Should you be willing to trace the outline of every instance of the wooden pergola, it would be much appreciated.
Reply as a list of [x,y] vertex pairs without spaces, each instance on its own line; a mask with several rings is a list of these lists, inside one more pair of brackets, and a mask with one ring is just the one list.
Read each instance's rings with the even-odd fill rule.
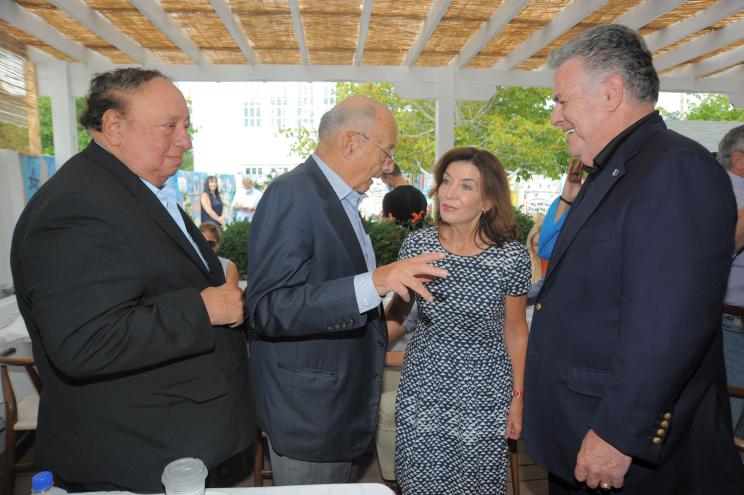
[[437,154],[453,145],[455,104],[458,99],[488,99],[497,86],[550,87],[553,72],[545,67],[548,53],[590,27],[603,23],[621,23],[640,31],[653,53],[663,91],[728,93],[733,104],[744,107],[744,0],[108,0],[0,0],[0,29],[25,45],[37,70],[40,94],[52,97],[55,147],[59,164],[76,152],[74,97],[83,95],[93,73],[133,64],[159,69],[178,81],[385,81],[394,83],[401,96],[437,99]]

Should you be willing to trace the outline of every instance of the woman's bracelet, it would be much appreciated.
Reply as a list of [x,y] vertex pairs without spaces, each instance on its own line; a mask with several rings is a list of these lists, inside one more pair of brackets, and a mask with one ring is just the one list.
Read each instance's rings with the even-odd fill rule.
[[568,200],[561,195],[560,196],[560,200],[569,205],[570,207],[573,203],[573,202]]
[[515,397],[522,397],[524,396],[524,392],[522,390],[518,390],[514,389],[512,392],[512,396]]

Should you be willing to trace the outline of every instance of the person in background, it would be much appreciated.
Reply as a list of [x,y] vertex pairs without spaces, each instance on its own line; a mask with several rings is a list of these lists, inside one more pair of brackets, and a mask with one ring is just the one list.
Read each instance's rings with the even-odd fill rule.
[[387,320],[388,342],[388,350],[386,354],[382,380],[382,389],[375,441],[377,456],[382,478],[392,489],[397,489],[394,460],[396,423],[395,414],[395,404],[406,347],[415,329],[418,315],[416,303],[402,324],[391,320]]
[[163,185],[179,168],[184,152],[191,148],[188,106],[179,89],[159,71],[126,67],[94,76],[80,121],[94,139],[85,149],[70,159],[29,201],[15,228],[11,252],[11,266],[18,304],[32,340],[34,360],[43,383],[34,448],[34,464],[55,473],[55,483],[71,492],[128,491],[139,493],[162,493],[161,475],[165,466],[177,458],[199,457],[214,475],[232,457],[248,448],[255,433],[243,322],[243,302],[240,290],[226,282],[220,262],[191,220]]
[[528,307],[527,321],[531,322],[531,311],[530,307],[534,305],[538,293],[542,285],[543,279],[547,265],[547,260],[543,260],[539,257],[538,252],[539,239],[545,216],[541,214],[534,215],[534,223],[527,236],[526,241],[526,246],[530,256],[531,266],[531,287],[528,293],[527,305]]
[[259,201],[262,196],[261,192],[254,188],[253,180],[248,177],[242,178],[242,188],[237,190],[231,205],[234,212],[236,221],[252,221],[253,216]]
[[[577,157],[569,161],[566,178],[561,193],[551,204],[544,218],[542,229],[539,236],[538,253],[539,258],[544,261],[544,272],[547,268],[547,263],[551,255],[557,239],[566,218],[566,215],[578,194],[582,184],[582,171],[583,167],[582,160]],[[570,133],[567,137],[570,152],[577,150],[572,149],[583,144],[575,133]]]
[[208,176],[204,184],[204,189],[201,195],[201,223],[210,222],[222,228],[226,227],[226,221],[223,213],[224,207],[220,195],[217,177],[213,176]]
[[554,71],[552,124],[584,141],[586,161],[594,168],[574,200],[554,247],[533,317],[525,376],[524,438],[530,456],[549,471],[550,495],[618,492],[625,495],[743,493],[744,468],[734,445],[723,359],[720,313],[734,244],[736,210],[730,180],[703,146],[666,128],[662,117],[654,109],[660,85],[651,54],[640,33],[619,24],[594,26],[550,55],[549,64]]
[[251,362],[255,374],[258,422],[268,436],[275,485],[344,483],[356,481],[357,461],[370,444],[375,431],[387,338],[381,298],[392,290],[409,299],[409,289],[431,300],[424,283],[430,278],[446,276],[446,271],[429,264],[442,258],[442,254],[429,254],[377,267],[373,247],[359,215],[359,204],[382,170],[391,171],[398,130],[391,110],[369,97],[353,96],[337,104],[320,119],[318,147],[306,162],[271,182],[258,205],[249,234],[246,305],[257,336],[251,347]]
[[[215,253],[218,253],[222,242],[220,230],[216,225],[210,222],[205,222],[200,225],[199,230],[202,234],[207,242]],[[237,267],[234,262],[225,258],[218,256],[225,275],[226,283],[238,286],[239,278]]]
[[405,225],[419,224],[419,221],[426,215],[427,207],[427,200],[423,193],[408,183],[397,164],[393,164],[393,169],[390,173],[382,172],[382,181],[391,189],[383,198],[382,219],[393,218],[398,224]]
[[[724,304],[744,309],[744,255],[740,254],[744,246],[744,124],[729,130],[719,143],[717,159],[727,171],[730,179],[736,200],[738,210],[735,240],[735,256],[731,264]],[[725,306],[722,318],[724,355],[726,365],[727,383],[733,385],[744,386],[744,324],[741,316],[726,313]],[[736,432],[744,412],[744,399],[731,397],[730,401],[733,427]]]
[[[404,260],[424,252],[441,252],[446,257],[435,264],[446,269],[451,276],[430,282],[431,300],[416,297],[418,312],[416,331],[406,350],[396,404],[397,427],[395,464],[398,483],[405,495],[485,494],[493,495],[506,493],[508,458],[507,438],[516,439],[521,435],[523,376],[528,331],[525,317],[526,297],[530,284],[530,259],[525,246],[516,239],[516,228],[512,215],[511,197],[506,172],[496,157],[486,150],[465,147],[451,149],[440,158],[435,169],[435,209],[438,213],[435,226],[415,231],[405,237],[398,259]],[[389,325],[402,324],[413,303],[395,295],[388,311]]]

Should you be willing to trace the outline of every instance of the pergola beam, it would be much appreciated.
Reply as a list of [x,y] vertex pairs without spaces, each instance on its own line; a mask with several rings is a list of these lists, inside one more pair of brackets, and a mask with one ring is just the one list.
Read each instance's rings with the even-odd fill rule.
[[668,0],[663,2],[657,1],[647,1],[637,6],[615,20],[614,23],[621,24],[636,30],[648,24],[660,16],[684,3],[687,0]]
[[0,18],[12,25],[39,39],[68,56],[73,58],[83,63],[86,63],[96,58],[98,63],[105,63],[105,59],[101,55],[94,52],[86,47],[82,44],[63,35],[49,25],[42,19],[36,15],[24,9],[14,2],[8,2],[2,1],[0,4]]
[[687,66],[672,72],[670,75],[677,77],[702,77],[709,74],[717,72],[741,63],[744,58],[744,45],[711,57],[704,60]]
[[209,0],[210,4],[217,15],[220,19],[227,30],[233,38],[250,65],[255,65],[259,63],[259,59],[243,31],[237,18],[225,0]]
[[504,27],[529,3],[529,0],[506,0],[493,14],[489,20],[483,25],[463,48],[454,61],[453,65],[459,68],[465,67],[491,40]]
[[403,62],[403,66],[413,66],[420,54],[428,43],[431,37],[447,11],[452,0],[435,0],[430,8],[426,18],[416,38],[409,49]]
[[740,39],[744,30],[744,18],[722,28],[700,37],[696,38],[689,42],[679,46],[659,56],[654,59],[654,65],[658,71],[662,71],[721,48]]
[[510,70],[514,68],[551,43],[586,17],[606,3],[608,0],[585,0],[581,2],[574,2],[564,9],[560,14],[518,46],[500,62],[494,65],[494,68]]
[[193,63],[207,65],[211,63],[204,55],[199,48],[183,31],[173,20],[169,14],[164,10],[160,3],[154,0],[130,0],[130,3],[146,17],[178,48],[186,54]]
[[[682,39],[739,11],[742,7],[741,0],[720,0],[707,9],[689,18],[652,33],[645,37],[646,44],[652,53],[664,47],[672,44]],[[646,2],[649,3],[664,3],[662,2]]]
[[362,8],[360,23],[359,33],[356,51],[353,63],[356,66],[360,66],[364,52],[369,25],[372,11],[373,0],[364,0]]
[[299,9],[298,0],[289,0],[289,5],[294,26],[297,42],[299,47],[303,65],[309,65],[309,59],[300,12]]
[[123,52],[138,64],[147,65],[157,64],[162,62],[143,47],[125,35],[114,26],[110,21],[97,11],[89,6],[82,0],[49,0],[49,2],[88,28],[105,41]]

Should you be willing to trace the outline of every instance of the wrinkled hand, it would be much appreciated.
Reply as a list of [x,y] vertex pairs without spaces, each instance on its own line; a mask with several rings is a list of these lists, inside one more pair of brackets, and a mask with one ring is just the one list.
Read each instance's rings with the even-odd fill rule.
[[372,275],[373,283],[379,295],[383,296],[392,290],[408,303],[410,299],[409,289],[418,294],[427,301],[431,301],[433,297],[429,291],[422,284],[435,278],[448,276],[446,270],[432,266],[431,263],[445,258],[445,253],[425,253],[414,257],[397,261],[379,268],[374,271]]
[[561,195],[567,200],[573,202],[577,196],[582,184],[581,179],[583,164],[577,160],[575,161],[571,161],[567,170],[567,178],[564,184]]
[[506,436],[510,439],[517,440],[520,438],[522,430],[523,405],[523,401],[522,397],[513,397],[510,407],[507,420],[506,429]]
[[200,292],[209,316],[210,321],[213,326],[228,325],[235,327],[243,323],[244,308],[243,293],[236,285],[226,284],[216,287],[209,287]]
[[588,487],[595,488],[601,483],[611,483],[613,487],[618,488],[622,487],[624,478],[630,466],[632,458],[624,454],[605,441],[590,429],[584,437],[580,450],[577,456],[577,462],[574,474],[578,481],[585,482]]

